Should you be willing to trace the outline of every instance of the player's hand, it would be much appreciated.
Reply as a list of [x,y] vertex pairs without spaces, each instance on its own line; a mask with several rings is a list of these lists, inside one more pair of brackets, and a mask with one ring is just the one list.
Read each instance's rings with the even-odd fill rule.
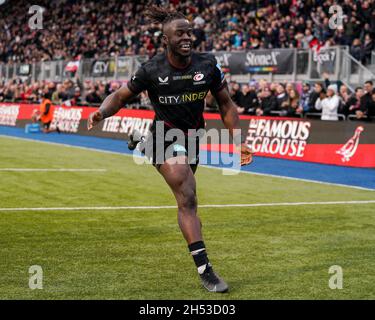
[[242,143],[240,147],[241,157],[241,166],[249,165],[253,160],[253,152],[249,146],[245,143]]
[[90,130],[102,120],[103,120],[103,116],[99,109],[96,111],[90,114],[88,118],[87,125],[88,130]]

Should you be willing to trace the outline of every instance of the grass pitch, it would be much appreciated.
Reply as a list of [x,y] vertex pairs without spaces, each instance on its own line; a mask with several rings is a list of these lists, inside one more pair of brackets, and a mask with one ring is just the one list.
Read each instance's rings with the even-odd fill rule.
[[[99,211],[0,211],[0,299],[375,299],[375,257],[374,253],[375,229],[375,204],[343,204],[337,205],[277,206],[242,208],[200,208],[199,213],[203,223],[203,230],[210,259],[215,269],[230,284],[231,292],[223,295],[206,293],[201,287],[195,268],[177,224],[176,209]],[[137,166],[131,157],[0,137],[0,168],[79,168],[108,169],[104,172],[12,172],[0,171],[0,208],[41,207],[151,206],[175,205],[174,197],[161,177],[151,165]],[[225,177],[217,170],[201,167],[196,171],[199,204],[218,204],[374,200],[375,192],[246,174]],[[327,271],[332,264],[343,267],[343,290],[331,290],[327,284],[331,275]],[[41,265],[44,273],[42,290],[30,290],[28,268],[33,265]]]

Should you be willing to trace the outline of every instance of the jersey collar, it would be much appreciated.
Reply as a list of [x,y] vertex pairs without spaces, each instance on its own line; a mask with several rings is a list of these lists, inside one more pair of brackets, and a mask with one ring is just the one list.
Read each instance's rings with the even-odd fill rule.
[[183,68],[175,66],[169,59],[166,51],[165,53],[165,57],[171,67],[178,70],[185,70],[191,66],[193,58],[193,54],[195,53],[192,53],[191,57],[190,62],[187,66],[183,67]]

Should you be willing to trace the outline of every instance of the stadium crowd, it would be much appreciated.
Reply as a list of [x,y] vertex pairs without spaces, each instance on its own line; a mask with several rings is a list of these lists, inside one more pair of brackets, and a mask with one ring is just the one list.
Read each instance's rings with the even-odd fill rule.
[[[370,119],[375,116],[375,89],[372,81],[366,81],[362,87],[357,87],[352,95],[343,83],[332,84],[327,77],[323,82],[307,83],[270,83],[265,80],[256,81],[240,84],[234,81],[229,81],[229,90],[232,98],[238,106],[239,113],[260,116],[264,115],[296,117],[301,117],[309,113],[320,114],[322,120],[338,120],[338,115],[342,114],[346,116],[353,115],[358,119]],[[53,104],[69,106],[80,105],[99,105],[106,96],[119,88],[122,83],[115,81],[108,82],[87,80],[82,83],[77,77],[60,83],[41,81],[29,84],[16,79],[0,85],[0,102],[38,103],[46,92],[51,99]],[[127,107],[138,108],[150,108],[150,102],[146,93],[142,93],[139,97],[135,98]],[[208,96],[206,100],[206,111],[218,111],[216,103],[212,96]]]
[[[371,52],[374,48],[375,30],[375,0],[337,0],[239,0],[235,1],[221,0],[192,0],[184,1],[176,0],[162,1],[130,0],[124,1],[112,0],[102,1],[80,0],[41,0],[37,3],[44,7],[43,30],[28,30],[28,6],[35,4],[29,1],[8,0],[0,7],[0,62],[24,62],[29,63],[43,60],[76,59],[80,57],[89,58],[96,58],[113,55],[122,55],[145,54],[152,56],[161,48],[161,37],[160,26],[146,22],[142,13],[149,3],[169,5],[184,13],[194,24],[194,49],[205,51],[236,50],[266,48],[283,48],[287,47],[308,48],[313,39],[318,39],[323,46],[340,45],[349,45],[353,56],[364,63],[368,63],[371,58]],[[335,3],[341,5],[344,14],[342,26],[335,30],[329,27],[329,7]]]
[[263,80],[242,85],[232,82],[230,86],[230,94],[238,106],[238,112],[241,114],[248,114],[260,116],[264,116],[275,115],[293,117],[301,117],[307,114],[315,115],[319,114],[322,120],[339,120],[339,115],[349,116],[354,115],[356,119],[362,119],[371,120],[375,115],[375,89],[372,81],[366,81],[363,87],[357,87],[352,95],[346,86],[342,83],[332,84],[327,77],[324,82],[315,82],[313,85],[307,82],[302,84],[301,88],[297,88],[296,84],[290,83],[269,83]]
[[[194,49],[201,51],[212,51],[269,48],[309,48],[316,40],[321,46],[347,45],[355,58],[366,64],[370,61],[375,39],[375,0],[338,0],[239,0],[235,1],[215,0],[162,0],[150,1],[146,0],[128,1],[107,0],[104,6],[102,1],[80,0],[41,0],[37,3],[44,7],[42,30],[27,30],[29,16],[27,8],[34,3],[27,1],[13,0],[0,4],[0,62],[23,62],[27,63],[50,60],[71,60],[83,58],[98,58],[116,55],[153,55],[162,50],[160,26],[146,21],[142,13],[150,3],[168,5],[182,12],[194,23]],[[327,79],[322,82],[304,84],[253,82],[244,85],[229,80],[229,89],[242,114],[296,116],[302,116],[308,113],[321,113],[322,119],[337,120],[337,114],[354,115],[359,119],[375,116],[373,86],[370,80],[352,93],[342,83],[332,84]],[[0,101],[39,102],[42,96],[47,92],[55,105],[99,105],[107,95],[119,88],[120,82],[80,80],[77,76],[60,83],[15,79],[5,82],[0,79]],[[343,9],[343,25],[336,30],[329,28],[329,7],[338,3]],[[148,96],[144,93],[132,102],[133,107],[149,106]],[[207,97],[207,110],[217,110],[214,99]]]

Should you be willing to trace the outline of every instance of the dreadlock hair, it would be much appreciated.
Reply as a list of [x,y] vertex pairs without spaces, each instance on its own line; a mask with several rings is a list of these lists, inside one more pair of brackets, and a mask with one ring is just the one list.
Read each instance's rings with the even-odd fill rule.
[[163,26],[170,22],[174,20],[181,19],[188,19],[182,13],[175,11],[169,10],[168,8],[164,8],[156,5],[152,5],[150,8],[146,9],[145,14],[145,16],[151,20],[151,22],[156,23],[161,23]]

